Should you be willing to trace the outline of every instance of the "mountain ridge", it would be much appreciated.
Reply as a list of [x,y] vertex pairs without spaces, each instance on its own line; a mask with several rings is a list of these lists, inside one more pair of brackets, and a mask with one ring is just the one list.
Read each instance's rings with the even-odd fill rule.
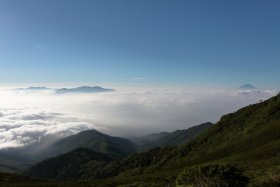
[[61,88],[54,91],[58,94],[75,93],[92,93],[107,92],[111,92],[115,91],[113,89],[103,88],[99,86],[93,86],[95,87],[87,86],[80,86],[82,87],[70,88]]
[[158,147],[170,146],[182,144],[193,139],[208,128],[212,126],[213,124],[209,122],[208,122],[197,125],[196,125],[186,129],[178,130],[171,132],[163,132],[150,134],[140,137],[132,139],[131,139],[138,147],[138,151],[142,151]]
[[43,157],[48,158],[52,157],[69,152],[80,147],[90,149],[90,150],[102,153],[114,155],[117,159],[128,155],[134,152],[136,148],[134,144],[130,140],[123,138],[110,136],[102,133],[96,130],[92,129],[93,130],[86,130],[74,135],[72,135],[57,141],[49,146],[46,150],[39,154],[38,158]]
[[50,88],[42,86],[30,86],[32,87],[22,88],[17,88],[14,90],[25,91],[53,91],[57,94],[77,93],[96,93],[109,92],[113,92],[115,91],[114,89],[99,87],[101,86],[83,86],[71,88],[60,88],[54,89],[56,88]]

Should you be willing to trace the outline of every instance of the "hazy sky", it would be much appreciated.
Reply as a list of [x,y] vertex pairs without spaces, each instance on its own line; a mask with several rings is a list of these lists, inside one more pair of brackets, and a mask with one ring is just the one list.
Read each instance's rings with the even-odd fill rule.
[[0,83],[45,82],[83,82],[145,85],[186,84],[204,84],[239,85],[249,82],[258,86],[279,88],[280,50],[280,0],[203,0],[192,0],[187,1],[179,0],[59,0],[0,0]]

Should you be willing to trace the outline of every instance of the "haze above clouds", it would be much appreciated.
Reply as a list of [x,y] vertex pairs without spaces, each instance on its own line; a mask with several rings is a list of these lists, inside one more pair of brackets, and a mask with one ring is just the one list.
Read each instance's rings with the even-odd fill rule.
[[270,97],[277,94],[277,90],[245,90],[186,88],[116,88],[116,92],[87,94],[71,94],[57,95],[50,91],[19,91],[8,89],[4,89],[0,91],[0,148],[19,147],[30,145],[34,143],[47,143],[89,129],[96,129],[102,132],[117,136],[131,136],[164,131],[173,131],[177,129],[185,129],[198,124],[206,122],[216,122],[222,115],[236,110],[242,107]]

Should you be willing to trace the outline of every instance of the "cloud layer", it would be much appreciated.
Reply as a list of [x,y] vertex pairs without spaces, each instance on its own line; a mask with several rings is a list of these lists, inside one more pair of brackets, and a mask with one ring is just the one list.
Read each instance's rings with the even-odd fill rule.
[[184,129],[207,121],[216,122],[222,115],[236,110],[249,104],[255,103],[262,99],[266,99],[276,94],[276,90],[229,90],[221,89],[177,88],[159,89],[143,88],[120,88],[115,92],[109,93],[87,94],[74,94],[58,95],[48,92],[22,92],[8,91],[4,90],[0,91],[0,149],[11,147],[20,147],[29,145],[40,142],[45,144],[70,135],[89,129],[96,129],[108,134],[119,136],[129,136],[164,131],[172,131],[178,129]]
[[86,122],[78,121],[75,118],[67,117],[63,114],[51,112],[41,112],[37,109],[23,108],[13,109],[15,108],[2,108],[1,111],[2,116],[0,118],[0,149],[4,148],[13,147],[20,147],[29,145],[33,143],[45,143],[43,141],[53,142],[59,138],[68,136],[79,132],[85,130],[95,128],[95,126],[91,124]]

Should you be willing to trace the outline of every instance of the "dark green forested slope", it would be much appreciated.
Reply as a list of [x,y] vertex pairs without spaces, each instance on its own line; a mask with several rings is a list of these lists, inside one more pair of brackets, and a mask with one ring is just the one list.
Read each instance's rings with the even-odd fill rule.
[[[95,175],[96,171],[80,176],[82,179],[86,175],[88,179],[94,179],[101,176],[105,178],[116,176],[110,179],[94,181],[97,186],[101,186],[107,184],[115,184],[112,186],[117,186],[121,184],[140,183],[148,183],[173,184],[174,180],[183,169],[195,165],[202,165],[211,163],[220,164],[231,163],[239,169],[243,171],[245,175],[249,177],[251,182],[254,186],[261,185],[266,183],[270,184],[269,181],[279,178],[280,174],[280,94],[269,100],[243,108],[234,113],[223,116],[219,122],[211,127],[195,139],[184,145],[160,148],[156,148],[142,153],[134,154],[124,159],[110,162],[103,167],[97,169],[99,176]],[[90,162],[80,169],[88,172],[87,168],[93,167]],[[44,177],[43,173],[40,177]],[[64,175],[61,179],[65,179]]]

